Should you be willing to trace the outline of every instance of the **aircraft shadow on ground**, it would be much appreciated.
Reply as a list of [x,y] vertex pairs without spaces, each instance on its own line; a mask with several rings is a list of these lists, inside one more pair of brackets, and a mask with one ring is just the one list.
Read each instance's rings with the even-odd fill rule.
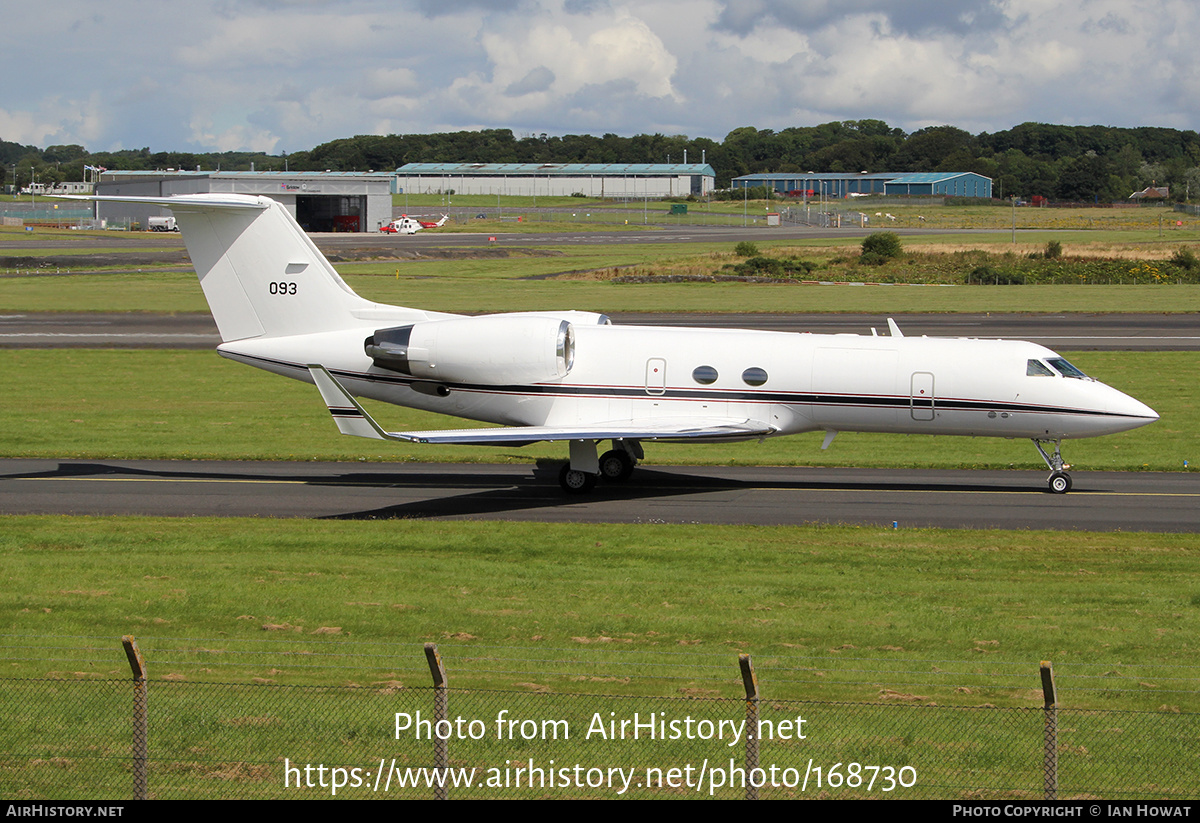
[[253,463],[238,471],[196,468],[141,467],[101,462],[60,462],[55,468],[6,474],[2,479],[83,479],[100,477],[200,481],[249,481],[293,483],[334,488],[406,489],[419,490],[431,495],[421,500],[318,516],[322,519],[421,519],[502,515],[587,504],[607,505],[718,492],[761,490],[864,493],[911,492],[973,492],[1046,494],[1040,483],[1030,483],[1027,475],[1014,476],[1013,482],[969,482],[970,472],[963,472],[965,482],[947,482],[928,478],[907,480],[892,475],[885,480],[870,479],[868,470],[859,478],[813,479],[813,469],[796,468],[794,479],[785,476],[788,470],[774,471],[770,477],[722,477],[707,468],[661,470],[640,466],[630,480],[622,483],[599,482],[591,493],[577,496],[563,492],[556,481],[563,462],[544,460],[529,469],[456,466],[461,471],[447,472],[425,464],[408,471],[344,471],[317,464],[296,473],[253,471]]
[[[328,516],[321,519],[416,519],[497,515],[591,503],[603,505],[679,497],[698,494],[756,489],[807,491],[887,492],[892,491],[1029,492],[1042,493],[1041,488],[1024,484],[994,485],[917,482],[897,482],[815,481],[810,478],[740,479],[701,474],[693,475],[639,467],[631,479],[621,483],[598,482],[593,492],[582,495],[569,495],[559,488],[557,479],[562,463],[557,461],[540,461],[525,478],[506,476],[507,488],[497,488],[483,475],[477,484],[489,487],[478,491]],[[466,478],[458,475],[442,478],[437,475],[425,475],[419,478],[400,477],[388,485],[435,488],[440,480],[461,490]],[[348,482],[347,478],[340,478],[339,485]]]

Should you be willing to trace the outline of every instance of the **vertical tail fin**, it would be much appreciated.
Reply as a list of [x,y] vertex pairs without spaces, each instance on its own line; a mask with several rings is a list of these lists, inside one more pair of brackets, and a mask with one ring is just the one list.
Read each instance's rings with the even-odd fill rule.
[[192,194],[169,197],[127,196],[64,196],[69,199],[147,203],[173,211],[223,341],[334,331],[361,325],[352,312],[377,308],[351,290],[283,205],[265,196],[229,194]]
[[351,311],[372,306],[349,288],[282,204],[263,196],[216,195],[182,195],[158,202],[173,211],[223,341],[331,331],[357,325]]

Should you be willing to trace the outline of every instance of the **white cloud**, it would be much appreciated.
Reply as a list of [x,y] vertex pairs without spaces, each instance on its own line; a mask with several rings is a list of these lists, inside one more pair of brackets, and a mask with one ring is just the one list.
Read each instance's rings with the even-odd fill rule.
[[1197,128],[1200,73],[1189,38],[1200,22],[1200,8],[1184,0],[920,0],[901,6],[887,0],[638,0],[484,0],[436,5],[433,0],[257,0],[251,3],[214,0],[152,6],[112,0],[100,7],[82,0],[62,0],[55,13],[77,22],[58,35],[54,61],[46,63],[40,16],[19,5],[5,12],[9,47],[0,53],[0,72],[22,80],[8,85],[0,115],[0,139],[29,143],[82,142],[90,148],[153,146],[157,149],[282,147],[299,150],[333,138],[367,132],[420,132],[482,127],[542,132],[667,132],[719,138],[742,124],[777,129],[832,120],[874,118],[908,130],[945,122],[973,131],[1003,129],[1027,120]]
[[182,45],[178,52],[180,63],[191,70],[258,71],[274,74],[282,69],[297,70],[314,61],[329,65],[329,55],[341,55],[344,62],[357,65],[362,54],[374,54],[388,39],[388,26],[381,25],[376,15],[329,12],[307,13],[307,4],[290,8],[290,13],[244,14],[216,20],[214,30],[197,45]]
[[[1180,120],[1170,111],[1180,103],[1156,104],[1191,97],[1195,58],[1174,33],[1193,29],[1184,20],[1197,22],[1198,12],[1173,0],[1135,0],[1134,4],[1099,0],[1081,4],[1032,0],[975,3],[954,25],[935,26],[931,13],[937,2],[900,16],[878,0],[818,6],[801,3],[742,5],[725,9],[713,33],[716,41],[769,69],[764,82],[778,86],[781,99],[789,102],[785,116],[824,119],[874,117],[908,129],[949,122],[971,130],[999,130],[1027,120],[1133,125],[1162,123],[1165,118]],[[789,28],[804,10],[809,15],[812,28]],[[1185,119],[1193,129],[1199,120],[1194,114]],[[777,110],[764,119],[779,124]]]
[[0,109],[0,139],[41,147],[57,144],[79,144],[87,146],[102,138],[106,125],[106,115],[98,93],[92,93],[85,99],[70,99],[57,96],[41,100],[35,110]]
[[12,142],[45,147],[62,129],[62,124],[55,119],[40,119],[38,115],[28,111],[11,111],[0,108],[0,138]]
[[380,67],[365,71],[361,84],[357,84],[357,92],[367,99],[379,99],[393,97],[402,94],[413,94],[421,91],[421,82],[416,72],[410,68],[400,67]]
[[[491,78],[470,83],[490,98],[504,98],[506,89],[520,86],[536,68],[545,69],[543,79],[552,78],[542,89],[548,99],[571,94],[587,86],[597,86],[617,81],[628,81],[636,94],[649,98],[678,98],[671,81],[678,62],[647,24],[626,10],[614,12],[603,10],[603,16],[573,17],[560,14],[536,21],[531,25],[510,25],[506,31],[485,33],[479,40],[491,64]],[[502,108],[513,107],[511,102],[496,102]]]
[[241,125],[231,127],[219,132],[214,130],[211,122],[194,121],[190,124],[191,132],[190,139],[198,145],[211,146],[216,151],[253,151],[271,154],[275,152],[280,139],[266,131]]

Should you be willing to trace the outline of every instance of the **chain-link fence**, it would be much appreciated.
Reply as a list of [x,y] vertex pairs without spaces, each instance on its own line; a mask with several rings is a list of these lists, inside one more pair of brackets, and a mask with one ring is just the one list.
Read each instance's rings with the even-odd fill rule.
[[706,212],[693,207],[686,211],[672,212],[670,203],[650,202],[645,204],[631,203],[628,208],[603,207],[570,209],[561,207],[536,209],[503,208],[455,209],[450,215],[451,222],[467,226],[480,220],[497,221],[506,224],[526,224],[553,223],[557,225],[577,225],[582,228],[591,225],[719,226],[736,227],[750,226],[767,227],[767,214],[758,208],[750,213]]
[[780,210],[780,218],[784,223],[823,228],[882,229],[892,227],[897,221],[896,216],[883,212],[864,212],[835,207],[836,201],[829,203],[813,201],[806,204],[788,207]]
[[5,744],[0,750],[0,794],[13,799],[236,798],[553,798],[612,797],[1040,799],[1048,798],[1183,799],[1196,797],[1200,763],[1200,714],[1176,711],[1142,712],[1059,708],[1050,666],[1042,664],[1043,707],[943,706],[913,703],[901,692],[874,703],[771,699],[761,694],[748,656],[741,660],[745,697],[685,697],[597,694],[454,688],[434,646],[425,651],[434,686],[407,686],[385,679],[362,685],[324,686],[150,678],[133,642],[126,643],[133,676],[4,680]]

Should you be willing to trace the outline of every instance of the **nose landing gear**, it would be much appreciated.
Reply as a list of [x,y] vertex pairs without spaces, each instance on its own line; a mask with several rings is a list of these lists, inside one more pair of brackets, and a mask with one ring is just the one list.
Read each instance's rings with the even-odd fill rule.
[[1048,485],[1051,492],[1058,494],[1064,494],[1070,490],[1072,486],[1070,475],[1065,472],[1058,471],[1051,474],[1048,480]]
[[[1063,462],[1060,450],[1061,440],[1041,440],[1034,438],[1033,443],[1051,471],[1048,481],[1049,492],[1056,494],[1066,494],[1072,487],[1072,480],[1066,470],[1071,466]],[[1054,450],[1052,455],[1048,455],[1043,447],[1043,443],[1054,443]]]

